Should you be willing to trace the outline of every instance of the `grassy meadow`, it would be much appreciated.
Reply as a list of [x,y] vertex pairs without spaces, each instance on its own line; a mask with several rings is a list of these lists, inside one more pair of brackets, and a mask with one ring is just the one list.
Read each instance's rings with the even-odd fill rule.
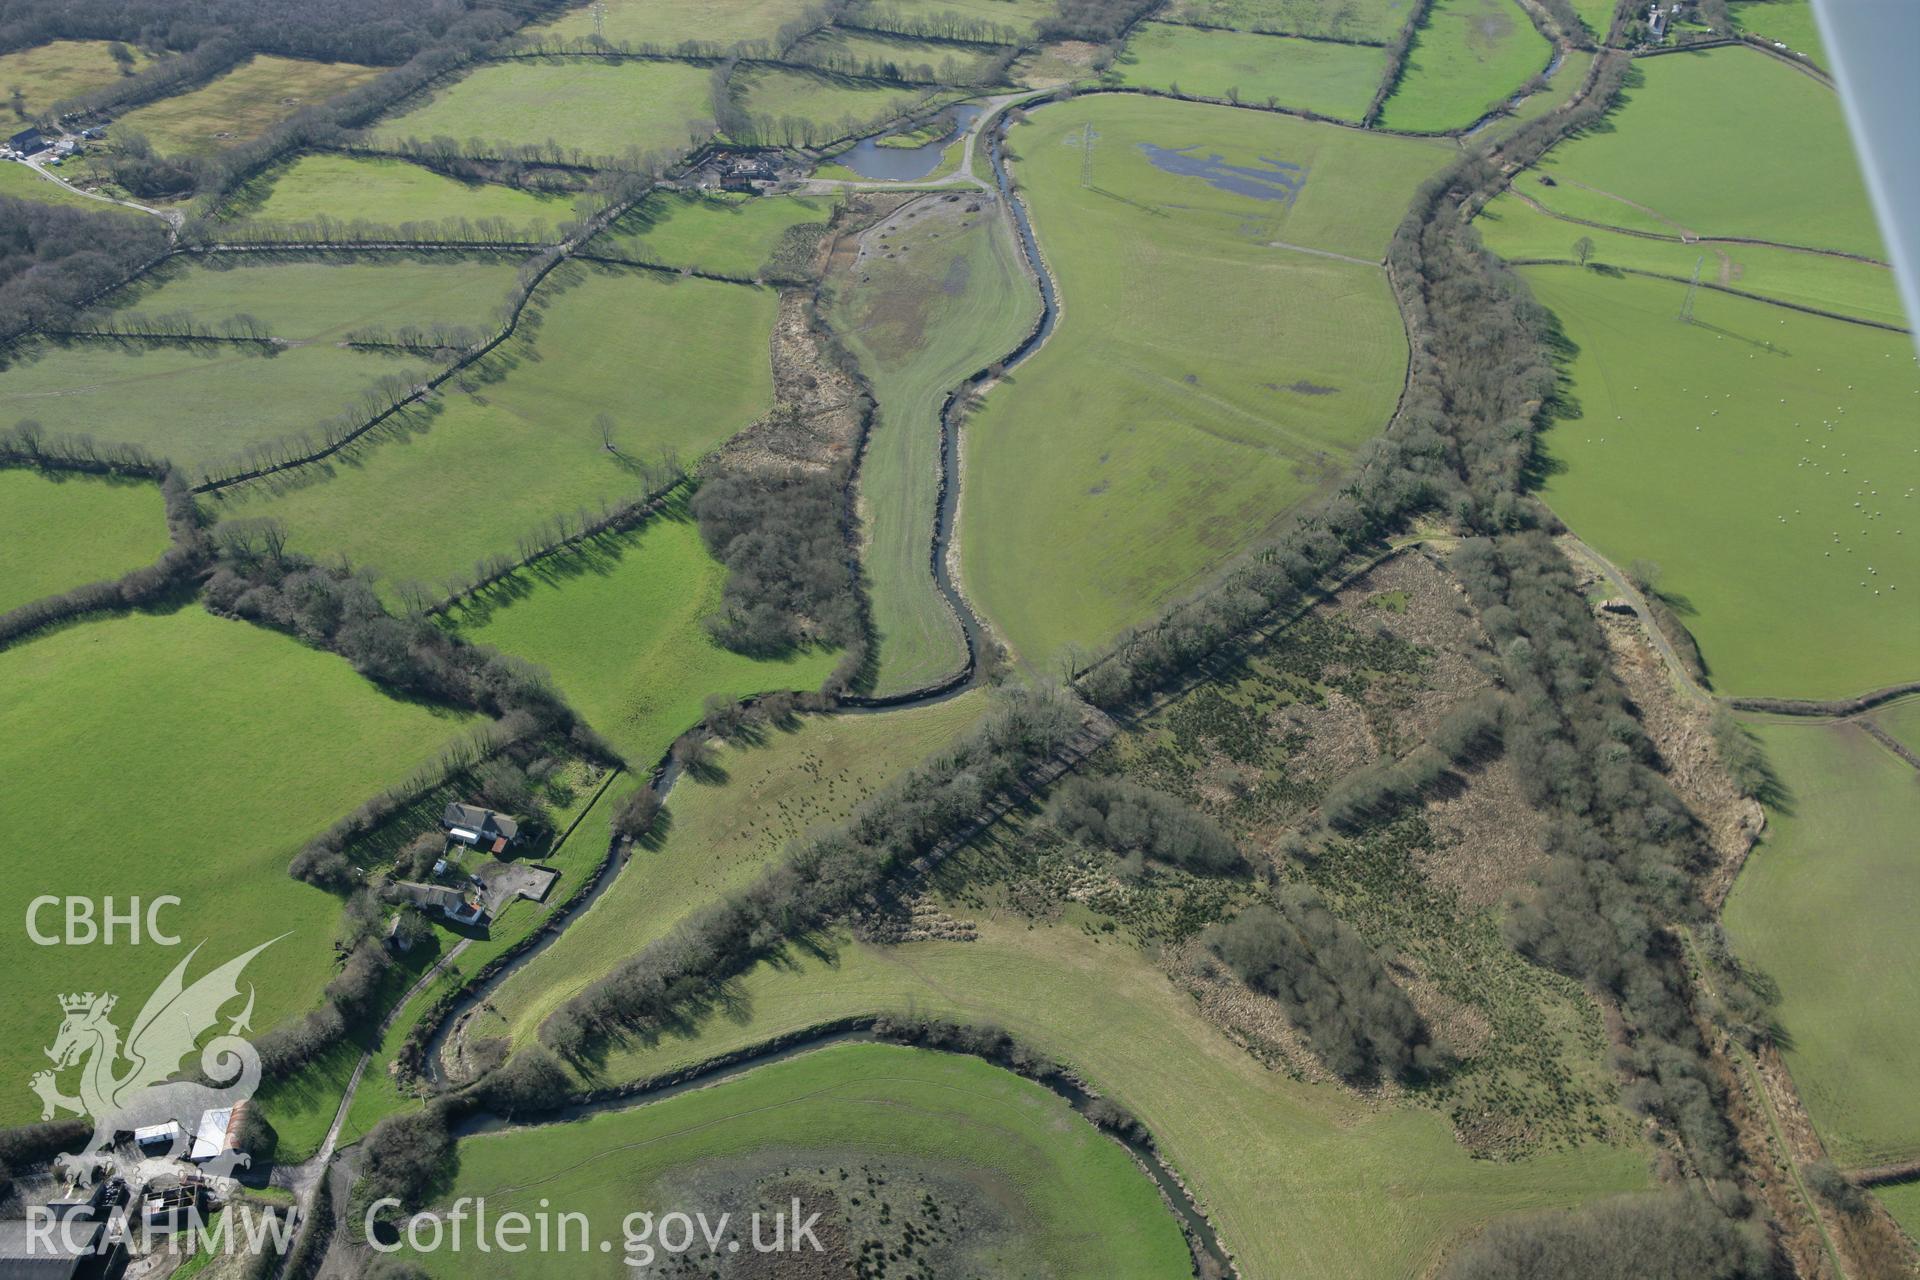
[[1269,35],[1211,30],[1167,22],[1145,22],[1136,27],[1116,62],[1123,84],[1314,112],[1355,122],[1364,115],[1385,70],[1385,51],[1375,47]]
[[870,237],[871,249],[834,282],[829,318],[856,354],[875,391],[878,412],[860,474],[860,511],[879,665],[875,691],[884,694],[919,687],[959,669],[965,660],[964,638],[951,609],[933,582],[928,551],[938,500],[941,446],[939,412],[946,395],[964,379],[1014,349],[1038,318],[1040,301],[1007,218],[997,205],[935,196],[914,207],[921,211],[884,236]]
[[155,560],[170,546],[161,497],[154,483],[64,472],[0,469],[0,546],[7,550],[0,562],[0,614],[27,603],[90,582],[112,579]]
[[709,556],[694,523],[677,510],[627,534],[606,537],[576,552],[546,559],[459,609],[451,620],[474,639],[544,666],[575,707],[638,768],[651,767],[675,737],[700,719],[702,699],[713,692],[740,696],[774,690],[815,690],[835,666],[835,652],[810,648],[778,658],[753,658],[721,648],[710,639],[702,622],[719,608],[726,570]]
[[[1058,5],[1052,0],[869,0],[854,8],[847,20],[854,25],[890,30],[912,25],[931,23],[936,34],[947,33],[946,15],[956,16],[963,23],[991,23],[1022,40],[1030,35],[1038,22],[1055,14]],[[959,33],[966,38],[974,38],[970,29],[961,29]]]
[[1786,44],[1791,51],[1807,55],[1813,63],[1828,70],[1832,68],[1813,13],[1812,0],[1732,0],[1728,7],[1737,31]]
[[[1272,114],[1114,94],[1045,107],[1012,131],[1015,171],[1062,299],[1062,319],[1047,345],[990,394],[965,429],[965,478],[960,525],[965,579],[970,596],[1022,658],[1044,667],[1070,645],[1092,648],[1145,617],[1280,521],[1290,506],[1339,478],[1352,451],[1390,417],[1408,358],[1400,319],[1378,260],[1412,190],[1450,154],[1440,144],[1384,138]],[[1082,130],[1096,132],[1089,165]],[[1245,185],[1270,199],[1223,188]]]
[[861,71],[867,64],[892,65],[904,78],[955,85],[973,84],[981,78],[996,51],[978,46],[929,41],[830,27],[802,41],[787,56],[792,60]]
[[1378,121],[1381,128],[1414,132],[1438,132],[1466,128],[1547,67],[1552,51],[1516,0],[1435,0],[1412,44],[1400,81],[1385,103]]
[[[856,807],[905,770],[962,736],[986,708],[984,694],[974,693],[926,707],[855,716],[805,716],[788,727],[768,730],[764,742],[721,745],[716,770],[705,776],[682,776],[669,794],[662,835],[635,848],[617,880],[593,906],[570,923],[564,936],[501,984],[470,1024],[476,1037],[506,1036],[517,1046],[531,1041],[541,1022],[559,1006],[705,904],[742,889],[783,853],[789,841],[849,818]],[[610,834],[611,804],[596,819],[601,840]]]
[[26,165],[8,162],[0,164],[0,197],[35,201],[98,212],[110,210],[110,206],[68,189],[44,177]]
[[[1638,1150],[1595,1145],[1511,1162],[1475,1160],[1457,1143],[1447,1122],[1432,1111],[1359,1096],[1339,1087],[1301,1083],[1260,1063],[1201,1014],[1132,941],[1085,931],[1069,922],[1044,925],[941,903],[976,924],[978,939],[877,946],[827,938],[828,954],[797,954],[754,970],[739,983],[727,1009],[652,1045],[634,1043],[615,1050],[593,1079],[607,1082],[649,1076],[828,1020],[862,1013],[899,1012],[998,1025],[1060,1062],[1139,1117],[1197,1198],[1249,1280],[1368,1280],[1426,1274],[1453,1241],[1501,1213],[1563,1205],[1647,1185],[1646,1157]],[[1367,1229],[1354,1229],[1357,1204],[1366,1204]]]
[[30,344],[0,374],[0,422],[33,417],[54,433],[86,433],[102,441],[135,444],[190,469],[232,456],[253,444],[304,431],[352,406],[361,389],[390,374],[423,379],[433,366],[414,356],[350,350],[322,343],[281,349],[232,344],[156,344],[108,339]]
[[816,140],[865,132],[869,127],[884,123],[921,99],[924,90],[782,67],[756,67],[737,72],[730,83],[734,105],[754,118],[756,130],[764,125],[773,132],[757,141],[776,142],[783,140],[779,121],[789,118],[810,122],[823,134]]
[[[127,74],[136,74],[154,65],[151,56],[129,43],[127,47],[134,59],[125,73],[109,53],[110,40],[57,40],[0,55],[0,91],[13,114],[9,118],[25,123],[27,118],[44,115],[60,100],[110,86]],[[22,93],[18,108],[14,107],[12,95],[17,87]],[[5,130],[9,134],[20,126],[16,125]]]
[[382,74],[386,68],[345,63],[327,63],[258,54],[199,88],[134,108],[115,118],[109,139],[131,132],[144,135],[162,153],[207,154],[255,139],[281,120]]
[[1692,326],[1677,323],[1685,285],[1567,268],[1523,268],[1538,299],[1554,312],[1571,346],[1569,409],[1544,437],[1548,473],[1543,495],[1567,524],[1618,564],[1649,558],[1663,570],[1660,585],[1698,640],[1716,691],[1728,694],[1815,698],[1844,697],[1913,677],[1911,632],[1920,586],[1920,458],[1911,441],[1920,385],[1908,336],[1796,313],[1753,301],[1701,290]]
[[1791,1038],[1785,1056],[1800,1095],[1832,1158],[1843,1167],[1920,1158],[1920,1103],[1911,1087],[1912,1063],[1920,1048],[1920,1030],[1911,1014],[1920,1000],[1920,939],[1911,924],[1920,906],[1920,871],[1911,834],[1920,822],[1920,773],[1853,724],[1774,719],[1749,722],[1784,788],[1784,800],[1770,807],[1767,832],[1747,861],[1723,914],[1736,954],[1777,982],[1781,999],[1774,1013]]
[[[1590,261],[1601,266],[1656,273],[1687,281],[1699,263],[1702,281],[1786,302],[1902,327],[1907,322],[1891,269],[1869,263],[1763,245],[1728,243],[1682,243],[1567,222],[1530,205],[1512,190],[1500,194],[1481,211],[1475,224],[1488,248],[1506,258],[1577,262],[1576,246],[1582,239],[1593,242]],[[1523,178],[1521,189],[1531,195],[1537,190]]]
[[577,154],[588,162],[625,156],[630,151],[678,154],[713,129],[707,67],[671,62],[552,59],[490,63],[434,89],[430,96],[369,130],[377,143],[448,136],[461,142],[476,139],[485,148],[558,144],[568,157]]
[[[554,514],[638,496],[643,486],[636,461],[672,447],[689,463],[762,415],[773,402],[768,340],[777,303],[774,291],[624,269],[568,266],[549,278],[515,338],[393,429],[375,433],[347,454],[275,479],[224,492],[214,509],[224,517],[278,516],[286,522],[293,547],[320,556],[340,553],[393,579],[438,583],[487,555],[512,552],[518,539]],[[614,451],[608,451],[594,422],[602,412],[614,419]]]
[[664,191],[649,198],[594,238],[587,251],[626,259],[754,279],[778,264],[783,276],[799,277],[803,263],[775,261],[792,228],[824,228],[834,206],[826,197],[747,197]]
[[[654,44],[670,48],[687,41],[730,44],[745,40],[770,40],[782,26],[800,17],[807,7],[806,0],[606,0],[602,25],[603,38],[614,44]],[[523,34],[536,39],[590,40],[597,29],[592,4],[579,4],[549,22],[527,28]]]
[[519,260],[508,255],[384,254],[345,259],[336,254],[309,257],[287,256],[271,261],[244,257],[177,259],[113,296],[114,309],[154,315],[184,313],[213,326],[236,314],[250,314],[269,326],[274,337],[301,342],[336,342],[355,329],[445,323],[491,332],[498,327],[497,311],[509,298]]
[[[1605,125],[1557,146],[1535,169],[1516,178],[1518,188],[1557,213],[1661,235],[1741,236],[1884,259],[1886,255],[1835,94],[1808,76],[1753,49],[1724,48],[1650,58],[1634,64],[1640,82],[1629,86]],[[1777,167],[1781,156],[1793,157],[1790,178],[1783,178]]]
[[1357,0],[1332,6],[1316,0],[1176,0],[1166,11],[1166,20],[1246,31],[1289,34],[1381,44],[1390,41],[1407,23],[1414,7],[1410,0]]
[[1873,1193],[1884,1205],[1911,1239],[1920,1240],[1920,1179],[1897,1184],[1875,1187]]
[[1877,708],[1870,717],[1878,727],[1912,750],[1920,753],[1920,697],[1911,697]]
[[[886,1215],[919,1213],[905,1187],[947,1184],[963,1199],[943,1207],[965,1223],[947,1261],[955,1274],[1028,1275],[1127,1280],[1181,1275],[1192,1265],[1183,1235],[1153,1184],[1125,1151],[1043,1087],[975,1058],[888,1045],[850,1044],[829,1047],[660,1101],[565,1122],[467,1138],[459,1146],[459,1171],[448,1196],[481,1196],[500,1212],[552,1203],[587,1216],[592,1236],[619,1239],[618,1225],[632,1212],[691,1205],[733,1189],[750,1201],[759,1179],[780,1180],[783,1195],[794,1164],[813,1166],[837,1189],[827,1166],[879,1171],[902,1203]],[[420,1257],[433,1276],[630,1275],[618,1247],[595,1268],[563,1253],[535,1253],[514,1260],[441,1252]],[[840,1223],[849,1206],[837,1203],[824,1217],[819,1232],[852,1255],[856,1233]],[[856,1206],[867,1186],[852,1182],[850,1191],[814,1191],[810,1197],[851,1195]],[[913,1264],[944,1253],[921,1237]]]
[[[122,1027],[188,948],[205,941],[194,974],[285,933],[247,971],[259,994],[253,1024],[260,1031],[311,1006],[332,974],[336,898],[291,879],[286,864],[302,843],[364,799],[428,760],[467,723],[462,717],[391,699],[367,684],[346,662],[279,634],[187,607],[168,614],[137,613],[48,632],[0,652],[0,776],[35,780],[8,799],[8,819],[28,835],[20,850],[35,873],[10,878],[0,904],[17,925],[38,895],[179,896],[183,903],[161,918],[182,947],[40,947],[16,931],[7,956],[15,999],[0,1016],[9,1072],[22,1086],[60,1023],[56,994],[90,989],[120,993]],[[33,1096],[19,1086],[0,1105],[0,1124],[37,1119]]]
[[261,176],[226,203],[219,212],[223,220],[266,223],[310,222],[323,217],[349,222],[359,220],[385,225],[453,219],[501,219],[535,239],[554,238],[558,224],[576,217],[572,197],[560,194],[539,194],[497,184],[463,182],[400,159],[307,152]]

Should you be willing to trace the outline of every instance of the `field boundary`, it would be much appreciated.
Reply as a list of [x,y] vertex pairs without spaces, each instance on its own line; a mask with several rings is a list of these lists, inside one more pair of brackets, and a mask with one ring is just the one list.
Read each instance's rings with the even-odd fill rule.
[[[1847,251],[1741,236],[1671,236],[1639,229],[1619,226],[1556,211],[1514,186],[1510,178],[1507,190],[1536,211],[1561,221],[1639,238],[1682,244],[1714,243],[1743,244],[1771,248],[1817,256],[1835,257],[1891,270],[1890,264],[1868,256]],[[1536,168],[1538,161],[1514,171],[1514,175]]]
[[1139,25],[1152,24],[1183,27],[1199,30],[1244,35],[1269,36],[1353,47],[1386,48],[1391,43],[1386,40],[1361,40],[1303,33],[1232,27],[1223,25],[1162,16],[1151,13],[1141,19]]
[[[1691,281],[1686,277],[1644,269],[1605,263],[1605,268],[1610,271],[1685,285],[1690,284],[1717,292],[1826,319],[1903,334],[1911,334],[1911,329],[1888,322],[1850,315],[1760,294],[1707,280]],[[1571,259],[1519,257],[1504,259],[1511,267],[1572,267],[1584,270],[1589,268]]]

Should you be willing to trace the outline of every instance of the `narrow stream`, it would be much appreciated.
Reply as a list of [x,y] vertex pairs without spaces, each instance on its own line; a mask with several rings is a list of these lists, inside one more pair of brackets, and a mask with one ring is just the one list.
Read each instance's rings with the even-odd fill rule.
[[[843,704],[846,714],[932,704],[959,696],[978,683],[982,626],[950,575],[949,558],[958,507],[960,482],[956,406],[989,375],[983,369],[948,395],[941,408],[941,490],[932,538],[932,567],[935,583],[960,622],[967,651],[966,664],[953,678],[931,688],[890,697],[846,699]],[[999,195],[1012,218],[1028,265],[1042,298],[1042,314],[1029,336],[999,363],[1011,370],[1040,347],[1054,328],[1058,311],[1053,283],[1046,270],[1023,204],[1013,193],[1003,157],[1005,117],[993,122],[985,140]],[[566,929],[562,920],[487,979],[471,986],[458,997],[422,1049],[421,1075],[437,1089],[449,1083],[443,1057],[449,1037],[506,979],[554,943]],[[613,883],[632,852],[609,864],[567,918],[590,909]],[[655,787],[664,800],[677,778],[678,769],[669,757]]]
[[[604,1113],[621,1111],[657,1103],[834,1045],[853,1043],[890,1043],[873,1034],[871,1018],[855,1018],[731,1054],[681,1072],[598,1096],[587,1095],[554,1110],[530,1116],[504,1117],[490,1111],[467,1114],[452,1129],[455,1136],[461,1138],[511,1129],[569,1122]],[[1216,1233],[1186,1188],[1152,1145],[1107,1129],[1101,1131],[1122,1144],[1158,1187],[1166,1204],[1179,1222],[1198,1263],[1203,1255],[1214,1263],[1222,1275],[1236,1273]],[[1095,1098],[1071,1078],[1059,1077],[1036,1082],[1067,1102],[1083,1118]]]

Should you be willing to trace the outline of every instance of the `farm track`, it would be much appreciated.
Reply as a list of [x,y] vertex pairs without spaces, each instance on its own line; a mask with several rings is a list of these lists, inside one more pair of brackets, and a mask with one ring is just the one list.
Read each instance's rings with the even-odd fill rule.
[[[1826,319],[1903,334],[1911,334],[1911,329],[1890,323],[1795,303],[1703,279],[1697,282],[1700,287],[1752,301]],[[1662,272],[1607,264],[1608,269],[1630,275],[1682,284],[1693,283],[1689,278]],[[1582,267],[1575,260],[1561,258],[1507,258],[1510,266]]]

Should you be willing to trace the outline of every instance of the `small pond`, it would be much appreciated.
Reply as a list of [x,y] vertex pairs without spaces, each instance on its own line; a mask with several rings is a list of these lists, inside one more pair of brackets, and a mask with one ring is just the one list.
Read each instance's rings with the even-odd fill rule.
[[[937,170],[944,149],[968,129],[983,110],[982,106],[968,104],[956,106],[937,119],[947,127],[943,135],[934,141],[912,148],[880,145],[879,137],[864,139],[834,159],[862,177],[871,180],[915,181],[929,177]],[[880,137],[897,136],[900,131]]]

